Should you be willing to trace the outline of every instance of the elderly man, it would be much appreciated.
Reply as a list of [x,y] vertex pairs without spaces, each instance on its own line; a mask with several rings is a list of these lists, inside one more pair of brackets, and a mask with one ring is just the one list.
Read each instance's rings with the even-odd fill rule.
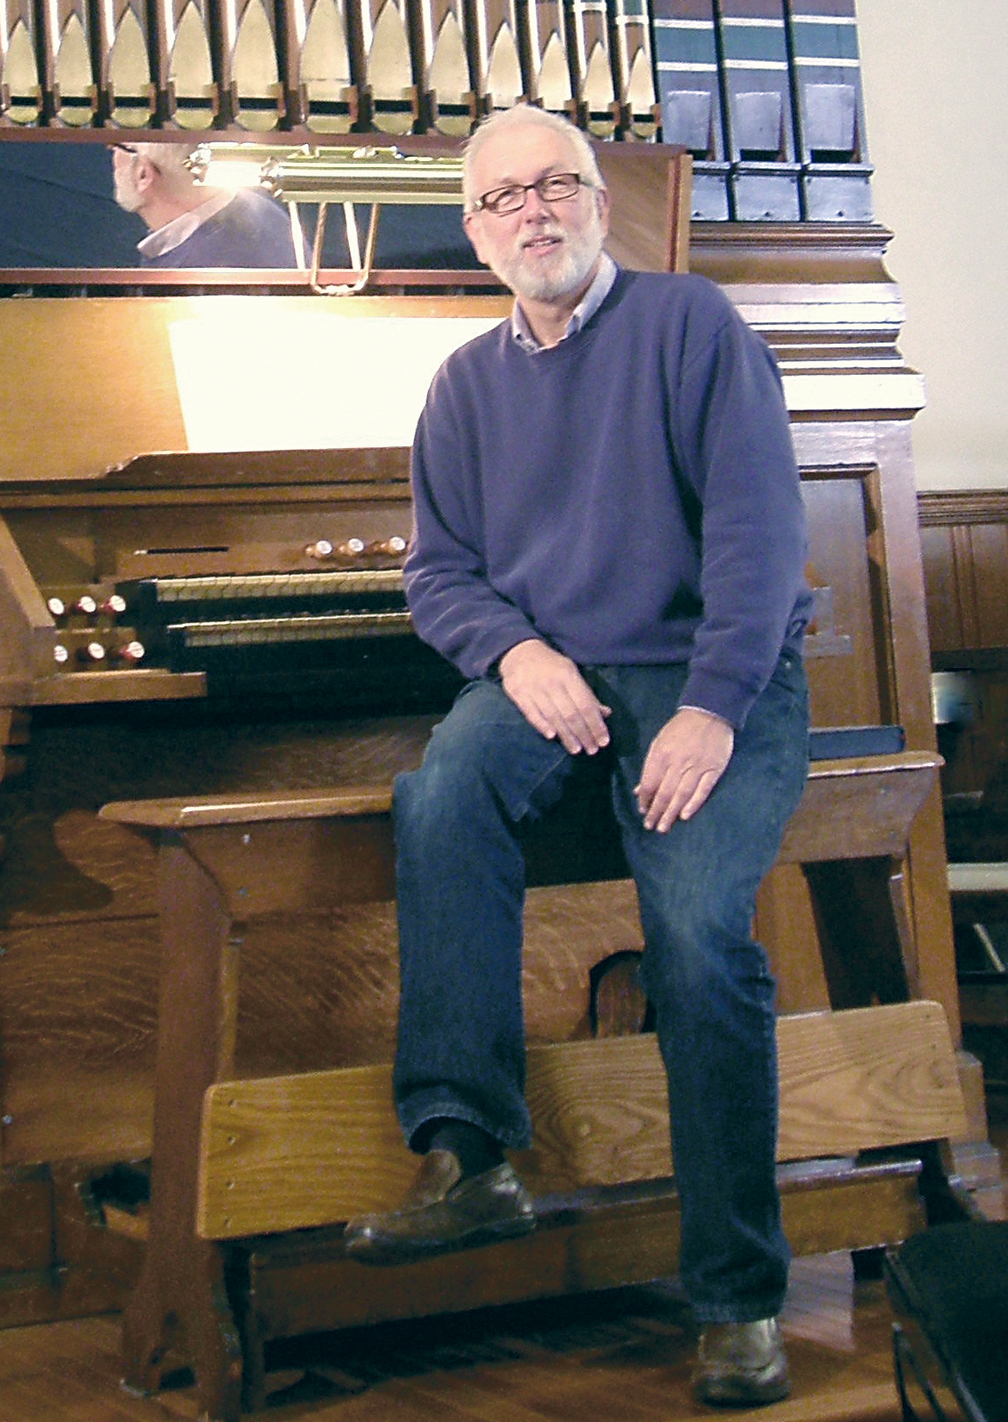
[[400,1122],[411,1148],[424,1154],[415,1186],[400,1210],[349,1222],[346,1247],[360,1261],[392,1264],[524,1233],[534,1228],[534,1208],[503,1153],[529,1144],[520,977],[524,868],[516,834],[522,821],[544,815],[593,756],[603,759],[646,934],[642,972],[669,1078],[675,1171],[682,1209],[681,1278],[702,1329],[695,1390],[705,1402],[746,1405],[782,1399],[790,1386],[778,1323],[789,1263],[775,1179],[777,1111],[774,982],[751,929],[757,886],[772,864],[807,775],[808,698],[800,652],[808,613],[803,505],[778,373],[770,351],[713,284],[699,277],[620,271],[604,251],[609,201],[589,143],[562,120],[527,106],[496,114],[471,138],[465,167],[466,231],[478,255],[517,295],[512,318],[453,354],[434,378],[412,450],[416,525],[405,572],[416,630],[469,678],[452,711],[435,730],[420,769],[397,780],[395,804],[402,997],[394,1083]]
[[235,193],[198,185],[186,164],[190,151],[180,143],[121,143],[112,148],[114,192],[117,203],[125,210],[138,213],[151,231],[137,246],[144,267],[175,268],[231,267],[238,268],[292,268],[297,265],[290,223],[285,210],[264,192],[246,189]]

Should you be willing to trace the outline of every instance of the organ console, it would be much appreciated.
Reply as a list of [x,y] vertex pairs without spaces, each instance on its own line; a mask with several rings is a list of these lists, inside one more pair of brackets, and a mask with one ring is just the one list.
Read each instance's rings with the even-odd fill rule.
[[[0,299],[0,388],[19,393],[0,407],[0,820],[5,855],[0,873],[0,1160],[4,1200],[23,1203],[35,1171],[50,1171],[59,1208],[76,1220],[96,1174],[150,1153],[158,952],[153,848],[98,812],[103,803],[332,785],[379,786],[418,757],[432,720],[455,691],[455,674],[413,638],[401,593],[401,565],[409,532],[408,447],[417,394],[447,350],[510,309],[498,291],[443,271],[399,283],[406,292],[341,301],[310,295],[41,297]],[[707,4],[654,3],[656,47],[667,128],[673,116],[704,177],[689,264],[721,283],[780,358],[809,514],[817,615],[807,648],[817,726],[901,725],[911,750],[933,753],[928,644],[908,426],[922,401],[920,381],[898,354],[902,305],[883,262],[889,234],[865,218],[808,222],[805,194],[843,165],[832,147],[813,174],[801,146],[725,143],[718,84],[670,59],[669,43],[685,32],[722,54]],[[577,65],[565,66],[563,7],[479,6],[486,22],[465,49],[470,89],[444,57],[467,6],[430,5],[420,64],[403,62],[404,7],[315,2],[300,47],[266,26],[283,57],[279,86],[244,85],[251,42],[207,28],[208,44],[229,46],[212,66],[153,43],[149,17],[169,11],[190,34],[212,5],[121,6],[116,24],[151,46],[150,104],[162,119],[206,130],[208,113],[258,129],[285,119],[327,136],[357,120],[397,134],[437,114],[437,93],[446,96],[443,125],[528,94],[628,140],[598,147],[614,202],[613,256],[628,265],[683,266],[683,166],[660,147],[631,139],[655,131],[658,93],[640,78],[651,40],[633,5],[617,7],[622,29],[603,37],[588,5],[577,10]],[[248,930],[235,1062],[262,1075],[388,1059],[391,988],[370,970],[392,931],[387,913],[366,907],[294,924],[279,915]],[[782,1013],[865,1006],[894,998],[894,948],[880,928],[878,889],[844,866],[846,825],[835,824],[836,860],[820,865],[814,897],[798,863],[779,865],[761,893],[758,927],[775,960]],[[916,819],[906,861],[885,889],[906,925],[920,995],[940,1001],[956,1043],[959,1025],[940,807],[935,790]],[[573,889],[547,890],[536,901],[537,931],[554,944],[552,978],[534,994],[529,1033],[540,1041],[588,1034],[590,1007],[565,970],[564,937],[577,933],[579,963],[627,942],[634,908],[620,889],[584,902]],[[131,1267],[81,1228],[65,1269],[80,1276],[80,1307],[121,1304]],[[18,82],[3,92],[22,122],[47,122],[56,111],[48,69],[34,120],[22,26],[8,5],[6,55],[18,61]],[[5,1307],[37,1319],[65,1307],[26,1254]],[[725,222],[755,175],[785,193],[790,221]],[[101,113],[130,113],[143,85],[105,72],[96,94]],[[976,1063],[959,1054],[971,1141],[982,1159],[984,1128]],[[738,103],[747,93],[772,93],[787,124],[788,45],[772,83],[728,95],[754,122],[772,103]],[[346,42],[346,74],[319,72],[317,33],[337,20]],[[845,908],[847,933],[828,937],[818,909],[824,897]],[[60,103],[65,124],[92,100],[67,88]],[[615,55],[611,103],[595,52]],[[255,5],[235,7],[240,27],[255,25]],[[800,12],[827,19],[830,7],[807,1]],[[724,21],[746,7],[717,6]]]
[[[8,700],[34,708],[211,697],[251,687],[260,695],[326,690],[332,710],[361,701],[360,677],[377,709],[408,709],[442,703],[456,682],[452,671],[413,639],[402,589],[402,567],[410,523],[405,450],[367,451],[367,479],[352,454],[335,460],[318,452],[188,460],[185,454],[138,457],[96,479],[7,480],[3,490],[7,632],[0,684]],[[380,645],[386,658],[382,676],[369,670]],[[146,310],[153,334],[160,314],[155,306]],[[110,307],[108,335],[115,331],[116,307]]]

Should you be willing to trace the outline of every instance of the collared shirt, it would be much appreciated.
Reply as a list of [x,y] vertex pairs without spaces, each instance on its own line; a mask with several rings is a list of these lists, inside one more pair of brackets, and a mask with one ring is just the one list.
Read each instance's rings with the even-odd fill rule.
[[234,194],[226,190],[214,194],[196,208],[182,214],[149,234],[137,244],[139,253],[149,260],[173,250],[189,238],[201,225],[221,211],[232,201]]
[[[603,250],[597,272],[582,299],[572,313],[562,339],[566,339],[580,330],[597,311],[611,289],[619,269],[610,255]],[[541,349],[541,344],[535,336],[517,299],[512,314],[512,335],[525,350],[534,351]]]

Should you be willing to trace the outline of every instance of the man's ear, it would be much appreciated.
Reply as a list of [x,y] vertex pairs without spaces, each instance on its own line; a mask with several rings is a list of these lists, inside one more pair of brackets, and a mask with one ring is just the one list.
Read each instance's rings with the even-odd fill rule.
[[593,195],[596,201],[599,220],[604,234],[608,234],[611,206],[608,190],[604,188],[597,188]]
[[147,158],[142,155],[138,155],[134,176],[134,181],[138,191],[143,194],[149,191],[159,175],[159,169]]
[[469,211],[463,214],[463,225],[465,233],[473,248],[479,261],[485,265],[490,265],[488,260],[484,255],[482,247],[482,221],[480,212]]

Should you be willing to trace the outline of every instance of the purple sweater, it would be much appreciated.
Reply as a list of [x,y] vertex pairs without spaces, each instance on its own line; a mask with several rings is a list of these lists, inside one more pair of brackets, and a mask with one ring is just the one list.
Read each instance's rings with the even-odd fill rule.
[[188,238],[167,252],[140,261],[143,266],[162,268],[200,268],[223,267],[246,268],[292,268],[297,265],[289,218],[284,207],[263,191],[239,190],[227,205],[200,225]]
[[483,675],[513,644],[537,636],[583,665],[689,662],[682,703],[714,711],[739,728],[785,648],[799,653],[811,602],[803,573],[806,544],[804,510],[779,376],[772,353],[714,284],[700,277],[620,272],[600,309],[581,330],[554,347],[529,353],[514,340],[509,320],[450,355],[432,383],[413,446],[414,534],[406,564],[406,592],[417,633],[470,677]]

